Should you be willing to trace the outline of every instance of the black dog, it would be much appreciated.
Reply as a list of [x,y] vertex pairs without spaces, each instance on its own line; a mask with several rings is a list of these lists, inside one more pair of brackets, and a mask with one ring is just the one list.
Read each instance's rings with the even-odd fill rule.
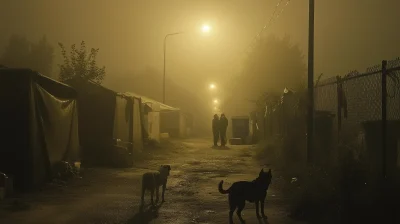
[[259,174],[257,178],[251,182],[245,181],[241,181],[233,183],[229,189],[225,190],[222,188],[223,182],[222,180],[219,184],[218,189],[221,194],[229,194],[229,204],[230,208],[229,217],[229,223],[232,224],[233,222],[232,218],[233,212],[237,209],[237,214],[241,222],[245,224],[245,220],[242,218],[241,213],[245,206],[245,201],[255,202],[256,206],[256,213],[258,218],[260,218],[259,211],[259,204],[261,201],[261,213],[264,219],[268,217],[264,213],[264,203],[267,193],[268,188],[271,182],[272,177],[271,168],[267,173],[262,169]]

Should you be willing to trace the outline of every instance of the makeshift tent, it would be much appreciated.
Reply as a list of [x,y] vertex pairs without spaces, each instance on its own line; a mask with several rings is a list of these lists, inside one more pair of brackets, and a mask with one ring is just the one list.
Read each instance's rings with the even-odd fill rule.
[[143,148],[143,132],[142,134],[143,128],[143,122],[142,106],[141,99],[139,98],[134,97],[133,100],[133,148],[138,150],[142,150]]
[[162,103],[147,97],[131,92],[126,92],[125,95],[140,98],[145,108],[151,109],[151,112],[146,114],[148,120],[143,123],[147,123],[147,127],[143,129],[149,133],[147,133],[152,139],[157,140],[159,139],[159,133],[169,133],[170,136],[175,137],[185,137],[187,130],[186,125],[187,121],[186,116],[180,109]]
[[147,105],[151,107],[153,111],[165,112],[172,111],[180,111],[180,109],[167,105],[155,100],[139,94],[131,92],[125,92],[124,94],[128,96],[139,98],[141,99],[142,103]]
[[77,92],[79,130],[80,144],[82,148],[82,159],[84,163],[98,164],[103,162],[104,158],[106,157],[105,152],[108,146],[113,145],[114,117],[116,101],[116,95],[114,92],[92,82],[88,82],[84,80],[76,78],[76,79],[67,80],[66,83],[73,87]]
[[66,85],[41,75],[38,73],[28,69],[16,69],[0,68],[0,102],[2,106],[0,112],[0,123],[3,131],[0,137],[1,144],[0,151],[0,171],[14,176],[15,186],[18,189],[24,190],[41,185],[44,181],[52,176],[56,164],[62,161],[75,162],[80,160],[79,149],[78,122],[77,116],[76,93],[74,89]]
[[[116,109],[115,120],[115,130],[114,128],[115,137],[120,136],[122,141],[129,142],[133,144],[133,149],[140,151],[143,149],[143,141],[142,128],[143,126],[142,119],[141,100],[138,98],[119,93],[116,99],[122,103],[116,104],[123,107]],[[120,130],[124,130],[123,134]],[[119,135],[115,133],[119,131]],[[121,102],[124,101],[124,104]]]
[[[142,146],[141,132],[136,131],[137,127],[141,128],[141,116],[140,103],[135,102],[133,98],[113,91],[93,82],[84,80],[80,78],[74,78],[65,82],[76,89],[78,93],[78,106],[80,126],[80,137],[85,161],[89,163],[103,165],[109,165],[112,161],[111,156],[115,145],[122,145],[127,148],[129,155],[131,155],[133,142],[133,149],[141,150]],[[139,112],[136,116],[135,111]]]

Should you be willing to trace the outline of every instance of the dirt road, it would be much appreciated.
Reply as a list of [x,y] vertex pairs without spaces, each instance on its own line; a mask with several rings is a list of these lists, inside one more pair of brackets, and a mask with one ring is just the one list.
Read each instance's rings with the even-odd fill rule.
[[[166,148],[149,150],[152,159],[136,164],[134,168],[126,169],[115,169],[95,168],[86,170],[82,179],[73,180],[68,186],[47,188],[40,193],[19,196],[17,206],[15,200],[7,200],[0,203],[0,223],[9,224],[31,224],[62,224],[66,223],[83,224],[90,223],[103,224],[114,223],[141,224],[152,223],[157,224],[228,223],[228,197],[218,192],[217,187],[220,180],[224,180],[224,188],[228,188],[233,181],[244,180],[254,180],[261,168],[270,168],[260,165],[253,157],[252,146],[229,146],[229,149],[215,149],[210,147],[210,141],[198,139],[192,140],[175,141]],[[161,164],[170,164],[172,168],[165,197],[166,201],[155,210],[148,209],[139,214],[140,182],[141,174],[151,169],[155,169]],[[267,196],[266,213],[269,217],[267,222],[259,221],[256,217],[254,204],[247,202],[243,215],[247,223],[296,223],[288,218],[285,208],[287,202],[279,189],[279,173],[273,171],[273,181]],[[147,205],[151,201],[148,193],[145,197]],[[235,223],[240,223],[235,214]]]

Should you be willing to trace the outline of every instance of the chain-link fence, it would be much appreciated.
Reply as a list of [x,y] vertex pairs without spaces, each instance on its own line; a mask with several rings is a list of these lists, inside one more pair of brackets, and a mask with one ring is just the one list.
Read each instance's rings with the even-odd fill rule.
[[[400,113],[400,58],[390,61],[383,61],[382,64],[371,67],[364,72],[353,71],[342,77],[333,77],[317,83],[314,93],[315,107],[316,112],[324,111],[334,115],[332,128],[334,134],[331,138],[335,138],[340,145],[350,146],[353,156],[358,158],[364,154],[369,157],[369,161],[378,160],[375,164],[379,170],[390,170],[389,166],[400,166],[400,152],[397,152],[399,146],[400,132]],[[320,125],[317,118],[314,125]],[[397,162],[394,160],[388,157],[397,157]],[[386,142],[381,140],[386,138]]]
[[363,74],[357,71],[353,71],[342,77],[333,77],[322,81],[317,84],[315,88],[315,111],[326,111],[335,114],[334,122],[334,126],[341,139],[351,139],[356,137],[360,134],[362,122],[373,121],[378,121],[382,120],[382,85],[383,69],[386,69],[387,102],[386,100],[387,116],[387,120],[400,120],[400,59],[396,59],[388,62],[386,68],[383,68],[381,64],[368,68]]
[[400,59],[396,59],[398,60],[389,61],[387,65],[388,72],[387,85],[387,119],[390,120],[400,120]]

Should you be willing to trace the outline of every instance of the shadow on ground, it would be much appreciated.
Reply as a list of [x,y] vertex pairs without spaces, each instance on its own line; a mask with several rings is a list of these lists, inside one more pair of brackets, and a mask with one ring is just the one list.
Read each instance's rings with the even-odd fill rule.
[[211,148],[219,150],[229,150],[230,148],[226,146],[211,146]]
[[127,221],[126,224],[147,224],[151,222],[152,220],[157,218],[158,216],[158,211],[160,208],[162,204],[161,204],[154,206],[150,206],[146,208],[142,211],[139,210],[139,212],[135,214],[132,218]]

